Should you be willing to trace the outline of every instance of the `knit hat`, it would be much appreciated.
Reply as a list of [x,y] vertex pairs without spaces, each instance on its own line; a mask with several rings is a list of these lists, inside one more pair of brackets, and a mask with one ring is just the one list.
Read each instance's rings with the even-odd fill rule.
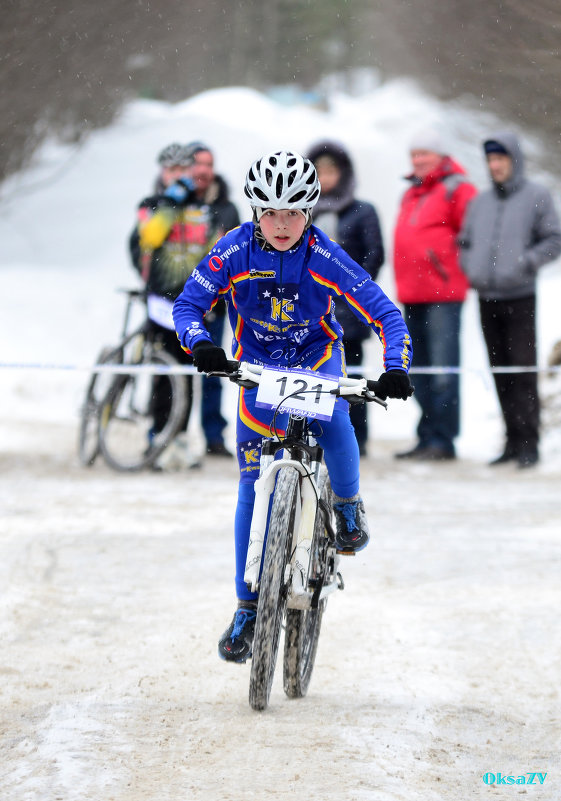
[[506,155],[510,155],[505,147],[500,142],[493,140],[486,140],[483,145],[485,153],[488,154],[494,153]]
[[439,132],[433,128],[425,128],[417,131],[410,140],[409,151],[420,150],[429,151],[444,156],[449,154],[445,146],[442,138]]
[[202,152],[207,152],[212,153],[211,149],[204,142],[198,141],[189,142],[185,147],[187,151],[193,159],[196,154]]

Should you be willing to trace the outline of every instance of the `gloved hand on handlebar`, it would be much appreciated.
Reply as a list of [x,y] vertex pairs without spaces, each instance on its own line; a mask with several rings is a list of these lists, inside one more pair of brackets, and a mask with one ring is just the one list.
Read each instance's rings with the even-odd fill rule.
[[387,371],[380,376],[377,382],[376,395],[383,400],[387,398],[400,398],[404,401],[413,394],[413,387],[410,382],[408,374],[405,371],[396,369]]
[[220,347],[215,345],[207,340],[203,340],[193,345],[193,362],[199,372],[227,372],[228,362],[225,351]]

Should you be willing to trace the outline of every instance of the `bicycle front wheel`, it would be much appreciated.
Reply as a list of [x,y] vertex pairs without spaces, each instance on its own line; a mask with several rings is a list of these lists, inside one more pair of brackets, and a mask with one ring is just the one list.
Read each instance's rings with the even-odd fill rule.
[[[165,380],[169,382],[169,391],[171,400],[169,412],[165,425],[156,435],[152,437],[153,417],[152,409],[153,373],[139,373],[118,376],[114,380],[101,406],[99,420],[99,442],[101,451],[107,464],[115,470],[132,472],[140,470],[153,464],[177,433],[186,420],[190,399],[187,394],[183,375],[165,374]],[[168,367],[176,365],[175,360],[164,351],[150,354],[145,364]]]
[[273,497],[263,568],[260,583],[251,668],[249,692],[249,703],[254,710],[264,710],[268,704],[273,680],[282,623],[286,608],[288,587],[290,579],[286,574],[286,568],[291,556],[293,541],[293,534],[299,500],[299,475],[295,469],[286,467],[279,471]]
[[[320,633],[323,612],[326,605],[325,599],[318,603],[317,608],[304,610],[292,609],[287,610],[284,647],[283,672],[283,684],[286,695],[291,698],[300,698],[306,695],[313,671]],[[310,587],[320,589],[326,578],[329,541],[329,536],[326,529],[324,511],[330,509],[330,487],[325,471],[322,471],[319,489],[323,510],[318,503],[315,521],[311,555],[310,572],[308,583]]]
[[[100,450],[99,439],[99,415],[101,403],[108,390],[110,379],[107,374],[94,372],[90,378],[81,412],[78,440],[78,453],[81,464],[88,467],[93,465]],[[99,354],[96,360],[96,364],[102,364],[108,362],[118,362],[123,360],[118,358],[119,352],[109,347],[103,349]]]

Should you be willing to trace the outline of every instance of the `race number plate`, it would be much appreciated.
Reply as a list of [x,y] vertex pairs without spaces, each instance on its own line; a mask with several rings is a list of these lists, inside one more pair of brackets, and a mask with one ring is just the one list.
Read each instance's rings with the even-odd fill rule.
[[150,294],[147,299],[147,305],[148,315],[150,319],[159,325],[169,330],[174,331],[175,329],[172,312],[173,312],[173,303],[165,298],[156,295]]
[[338,387],[338,378],[307,370],[289,370],[277,368],[264,368],[261,375],[256,401],[256,405],[263,408],[276,409],[280,407],[280,411],[294,413],[329,421],[332,417],[336,396],[329,391]]

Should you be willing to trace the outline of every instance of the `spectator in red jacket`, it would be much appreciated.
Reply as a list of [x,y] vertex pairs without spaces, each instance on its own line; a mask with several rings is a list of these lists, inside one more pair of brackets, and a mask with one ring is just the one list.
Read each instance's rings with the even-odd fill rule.
[[[456,238],[461,228],[467,205],[476,193],[474,186],[468,182],[465,170],[448,155],[437,130],[427,129],[417,132],[410,144],[412,172],[407,178],[410,184],[402,199],[394,238],[394,266],[398,299],[404,305],[404,316],[410,331],[416,354],[415,364],[417,368],[460,367],[460,317],[469,284],[459,265],[459,255]],[[434,374],[415,375],[415,397],[421,408],[421,417],[417,427],[418,442],[412,449],[396,454],[397,458],[424,460],[450,460],[456,457],[454,442],[460,428],[459,377],[457,371]]]

